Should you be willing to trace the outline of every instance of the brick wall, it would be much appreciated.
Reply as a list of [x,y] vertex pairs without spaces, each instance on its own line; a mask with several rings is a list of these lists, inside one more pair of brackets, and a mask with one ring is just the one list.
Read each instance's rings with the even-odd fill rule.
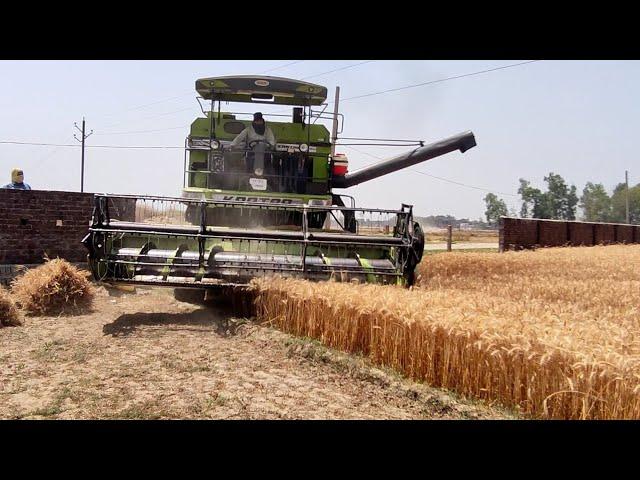
[[[630,225],[616,225],[616,241],[619,243],[634,243],[634,226]],[[640,244],[640,238],[639,241]]]
[[595,224],[595,244],[610,244],[615,243],[616,239],[615,230],[616,232],[616,225],[610,224],[601,223],[599,224]]
[[523,219],[507,217],[502,217],[500,221],[499,242],[501,251],[527,248],[559,246],[568,245],[572,246],[623,243],[640,243],[640,225],[635,225],[565,221],[534,219]]
[[590,246],[594,245],[594,234],[595,224],[586,222],[567,222],[569,230],[569,243],[573,246]]
[[539,239],[538,244],[542,245],[557,246],[565,245],[568,241],[569,237],[568,226],[568,222],[554,221],[548,222],[538,222],[539,234]]
[[[0,189],[0,264],[31,264],[42,263],[45,254],[51,258],[60,257],[73,262],[86,262],[86,249],[80,242],[87,233],[93,207],[93,193],[87,193],[33,190],[29,191]],[[125,203],[120,206],[121,211],[129,211],[131,215],[123,215],[121,219],[132,219],[133,208]]]
[[531,219],[510,218],[504,217],[500,219],[499,239],[500,249],[505,250],[534,247],[538,242],[538,221]]

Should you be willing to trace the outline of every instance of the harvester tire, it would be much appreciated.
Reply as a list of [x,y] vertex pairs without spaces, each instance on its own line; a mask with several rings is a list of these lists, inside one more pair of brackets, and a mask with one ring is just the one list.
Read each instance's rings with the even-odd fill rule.
[[205,295],[206,291],[205,289],[185,288],[174,288],[174,298],[179,301],[187,303],[196,304],[202,305],[205,304]]
[[422,259],[425,245],[425,236],[423,231],[419,223],[415,222],[413,226],[414,234],[414,238],[412,243],[412,247],[415,254],[417,260],[416,264],[420,263],[421,259]]

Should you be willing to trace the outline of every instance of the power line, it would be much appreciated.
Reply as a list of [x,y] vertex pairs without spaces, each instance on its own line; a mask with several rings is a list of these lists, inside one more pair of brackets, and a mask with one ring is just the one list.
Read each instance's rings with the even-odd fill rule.
[[[189,107],[183,108],[182,109],[176,110],[169,112],[162,113],[138,119],[134,119],[133,122],[137,122],[156,118],[164,116],[172,115],[178,113],[189,110],[191,110],[195,107],[193,106]],[[127,120],[122,122],[118,122],[114,124],[106,125],[105,128],[113,127],[116,126],[121,125],[125,123],[131,123]]]
[[[443,181],[465,187],[484,191],[492,193],[497,193],[503,195],[518,197],[515,194],[507,193],[467,184],[453,180],[442,177],[437,176],[416,170],[411,168],[407,168],[407,170],[423,175],[438,179]],[[386,159],[369,153],[365,151],[348,146],[345,147],[379,160],[386,160]],[[373,162],[368,164],[367,164],[359,168],[365,168],[378,162]]]
[[[498,194],[517,197],[517,195],[467,184],[460,182],[426,173],[408,167],[409,170],[419,174],[424,175],[457,185]],[[86,145],[86,148],[121,149],[183,149],[185,146],[144,146],[122,145]],[[80,148],[82,145],[70,144],[60,144],[48,143],[30,142],[8,141],[0,141],[0,144],[18,145],[41,146],[66,147],[71,147]],[[350,146],[345,147],[369,156],[378,160],[386,160],[383,158]],[[377,162],[372,162],[359,168],[363,168],[372,165]]]
[[[115,112],[101,115],[104,116],[110,116],[117,115],[123,113],[146,108],[152,106],[188,96],[194,95],[194,92],[190,90],[191,91],[175,96],[166,98],[149,103],[136,106]],[[262,74],[266,73],[280,69],[299,63],[303,62],[305,60],[295,61],[260,73]]]
[[447,81],[466,77],[478,75],[504,69],[510,68],[541,61],[539,60],[532,60],[513,64],[469,73],[420,83],[392,89],[355,96],[341,99],[341,102],[383,94],[418,87]]
[[[56,152],[60,149],[57,147],[55,148],[49,149],[44,155],[37,160],[38,163],[47,160],[53,156],[55,152]],[[63,135],[68,131],[68,127],[65,127],[63,131],[62,129],[56,136],[58,138]],[[73,136],[66,136],[68,137],[64,139],[69,141],[73,139]]]
[[117,132],[113,132],[97,133],[94,135],[118,135],[135,134],[146,133],[159,132],[171,130],[182,129],[186,128],[183,124],[182,126],[172,127],[160,129],[146,130],[135,131]]
[[311,78],[313,78],[344,70],[362,65],[369,63],[374,62],[374,60],[369,60],[371,61],[366,61],[346,66],[332,70],[320,73],[305,77],[302,77],[301,80],[305,80]]
[[423,172],[415,170],[410,168],[409,170],[413,171],[413,172],[434,178],[454,184],[466,187],[488,192],[493,193],[515,197],[519,196],[511,193],[502,192],[481,187],[471,185],[440,177]]
[[300,61],[296,61],[289,63],[261,72],[259,73],[262,74],[263,74],[275,71],[281,69],[285,68],[292,65],[304,62],[304,60],[298,60]]
[[[542,60],[532,60],[514,64],[478,71],[430,81],[420,83],[376,92],[340,99],[341,103],[346,101],[389,93],[431,84],[440,83],[451,80],[467,77],[478,75],[504,69],[541,61]],[[329,104],[334,99],[330,98],[324,101]],[[310,78],[309,76],[304,78]]]
[[120,114],[131,111],[142,109],[151,106],[155,105],[180,98],[186,97],[187,95],[191,95],[194,93],[190,91],[189,93],[185,93],[180,95],[159,100],[154,102],[133,107],[115,112],[101,115],[104,116],[111,116]]
[[[184,149],[184,146],[143,146],[121,145],[86,145],[86,148],[129,149]],[[0,141],[0,144],[19,145],[41,146],[70,147],[81,148],[81,145],[71,144],[60,144],[48,143],[30,142],[8,141]]]

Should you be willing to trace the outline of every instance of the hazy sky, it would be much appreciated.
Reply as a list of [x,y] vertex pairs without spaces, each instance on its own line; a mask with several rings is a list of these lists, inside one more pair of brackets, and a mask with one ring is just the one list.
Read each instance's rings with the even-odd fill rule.
[[[446,214],[477,219],[484,214],[484,191],[427,176],[431,175],[493,191],[519,211],[518,179],[524,177],[542,188],[544,175],[553,170],[581,190],[587,181],[601,182],[610,190],[623,179],[625,169],[630,171],[630,183],[640,183],[640,165],[636,143],[640,105],[640,61],[542,61],[497,71],[343,102],[340,110],[346,116],[343,136],[437,140],[469,129],[474,132],[478,146],[462,155],[458,151],[412,167],[429,175],[404,170],[349,189],[361,206],[396,208],[403,202],[413,204],[418,215]],[[517,59],[508,61],[373,61],[324,75],[313,75],[357,64],[364,61],[290,61],[0,61],[0,141],[75,143],[73,123],[86,117],[87,128],[95,130],[86,145],[183,146],[191,121],[201,114],[194,89],[196,78],[240,74],[263,74],[301,79],[327,86],[331,99],[336,85],[340,85],[342,99],[522,62]],[[87,148],[84,191],[180,196],[184,157],[183,148],[142,150]],[[0,144],[0,183],[8,183],[13,166],[25,169],[25,181],[35,189],[80,191],[80,148]],[[364,153],[343,147],[340,151],[349,155],[351,171],[377,160],[369,155],[389,158],[407,148],[355,147]],[[242,111],[261,110],[266,113],[284,107],[241,106]]]

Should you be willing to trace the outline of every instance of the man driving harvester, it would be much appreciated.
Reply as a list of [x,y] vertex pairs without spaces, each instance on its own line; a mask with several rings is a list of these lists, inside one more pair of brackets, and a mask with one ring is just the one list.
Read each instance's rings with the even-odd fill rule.
[[248,172],[258,175],[263,175],[265,168],[265,152],[274,149],[276,142],[274,134],[269,127],[267,127],[261,112],[255,112],[253,118],[251,125],[245,128],[231,143],[231,148],[242,146],[245,150],[249,150],[246,155]]

